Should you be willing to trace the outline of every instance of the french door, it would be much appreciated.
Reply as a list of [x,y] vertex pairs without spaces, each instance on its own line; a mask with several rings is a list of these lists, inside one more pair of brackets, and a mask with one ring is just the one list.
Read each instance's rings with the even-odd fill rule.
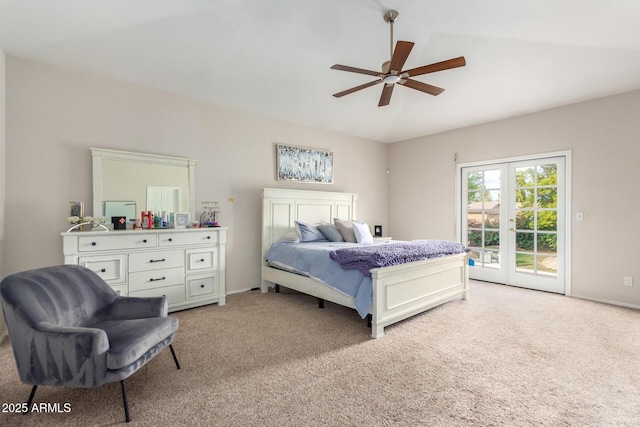
[[559,293],[566,293],[566,156],[520,160],[480,165],[460,165],[460,232],[461,240],[471,251],[470,278]]

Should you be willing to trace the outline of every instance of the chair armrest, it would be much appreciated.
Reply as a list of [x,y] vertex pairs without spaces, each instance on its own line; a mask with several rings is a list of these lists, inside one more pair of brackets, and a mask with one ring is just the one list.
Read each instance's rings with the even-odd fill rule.
[[[49,322],[39,322],[33,327],[33,332],[38,338],[51,343],[57,341],[61,341],[61,347],[65,347],[71,350],[76,350],[75,346],[79,345],[84,350],[90,350],[92,355],[99,355],[109,350],[110,346],[107,334],[104,330],[90,327],[73,327],[56,325]],[[90,355],[86,352],[85,355]]]
[[47,321],[40,321],[30,326],[24,323],[18,328],[13,330],[10,336],[20,380],[25,384],[76,387],[97,387],[105,383],[105,379],[107,354],[110,348],[108,337],[104,330],[86,327],[68,327],[57,325]]
[[166,296],[158,297],[127,297],[117,296],[111,306],[110,320],[124,320],[157,317],[166,317],[168,312],[168,304]]

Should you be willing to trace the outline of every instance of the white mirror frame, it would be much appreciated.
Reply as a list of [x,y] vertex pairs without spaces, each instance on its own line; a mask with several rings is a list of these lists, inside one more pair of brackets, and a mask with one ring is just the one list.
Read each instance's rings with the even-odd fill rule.
[[187,169],[188,175],[188,208],[191,218],[195,218],[195,166],[197,161],[192,159],[160,155],[131,152],[99,148],[90,148],[92,153],[93,169],[93,216],[99,216],[104,215],[103,208],[104,198],[102,178],[103,174],[103,160],[115,160],[146,164],[163,165],[175,167],[183,167]]

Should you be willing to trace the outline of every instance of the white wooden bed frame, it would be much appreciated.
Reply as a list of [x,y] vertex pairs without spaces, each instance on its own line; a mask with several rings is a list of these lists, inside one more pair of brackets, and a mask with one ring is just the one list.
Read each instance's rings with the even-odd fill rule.
[[[373,290],[373,298],[371,311],[372,337],[377,338],[384,336],[384,327],[460,297],[464,300],[468,298],[468,266],[466,253],[448,256],[371,270]],[[288,232],[295,229],[294,221],[299,220],[312,224],[323,222],[332,223],[334,218],[347,219],[356,217],[357,194],[349,193],[264,188],[263,193],[262,269],[261,291],[265,293],[271,285],[276,284],[337,304],[355,309],[354,299],[338,291],[311,278],[270,267],[264,262],[264,256],[270,245]]]

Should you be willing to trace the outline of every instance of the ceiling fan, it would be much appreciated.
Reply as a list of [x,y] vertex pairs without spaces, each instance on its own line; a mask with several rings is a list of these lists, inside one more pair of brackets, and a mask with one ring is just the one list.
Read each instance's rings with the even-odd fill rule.
[[466,62],[463,56],[407,70],[402,69],[415,43],[407,41],[398,41],[394,51],[393,46],[393,25],[399,14],[395,9],[384,14],[384,21],[390,24],[391,32],[390,43],[391,59],[382,64],[382,72],[374,71],[337,64],[332,66],[332,69],[374,76],[376,80],[333,94],[333,96],[338,98],[381,83],[384,85],[378,106],[385,106],[389,104],[394,86],[398,84],[435,96],[439,95],[444,89],[415,80],[410,79],[413,77],[454,68],[465,66]]

